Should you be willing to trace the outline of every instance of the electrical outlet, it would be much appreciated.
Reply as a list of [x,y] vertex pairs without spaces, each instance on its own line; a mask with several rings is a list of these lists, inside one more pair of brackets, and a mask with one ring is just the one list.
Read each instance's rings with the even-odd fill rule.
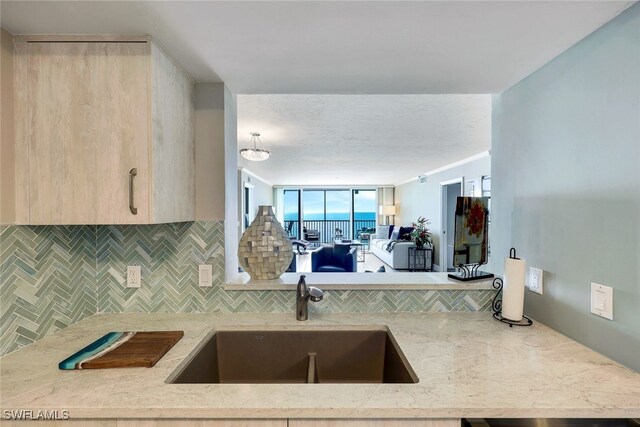
[[543,294],[543,270],[541,269],[530,267],[529,274],[529,287],[530,291],[540,294]]
[[591,283],[591,313],[592,313],[610,320],[613,320],[613,288],[595,283]]
[[132,288],[141,288],[141,266],[127,266],[127,287]]
[[202,287],[211,287],[212,285],[212,266],[210,265],[199,265],[199,286]]

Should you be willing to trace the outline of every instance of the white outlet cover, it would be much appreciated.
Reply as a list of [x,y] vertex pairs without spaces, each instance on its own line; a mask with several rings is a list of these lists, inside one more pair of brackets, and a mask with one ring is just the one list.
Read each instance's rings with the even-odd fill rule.
[[141,288],[141,266],[127,266],[127,288]]
[[529,287],[530,291],[540,294],[543,294],[543,270],[541,269],[530,267],[529,272]]
[[199,265],[199,286],[202,287],[211,287],[212,285],[212,266],[210,265]]
[[613,288],[611,287],[595,283],[591,283],[591,313],[613,321]]

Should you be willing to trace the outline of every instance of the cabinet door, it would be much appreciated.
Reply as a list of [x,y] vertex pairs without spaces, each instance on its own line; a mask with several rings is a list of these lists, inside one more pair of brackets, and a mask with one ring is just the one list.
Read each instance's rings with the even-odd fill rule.
[[[28,47],[27,91],[29,162],[29,208],[31,224],[145,223],[149,220],[148,197],[149,128],[148,65],[148,47],[146,43],[62,42],[29,42]],[[129,171],[136,167],[138,174],[134,180],[134,202],[139,211],[136,216],[129,211]]]

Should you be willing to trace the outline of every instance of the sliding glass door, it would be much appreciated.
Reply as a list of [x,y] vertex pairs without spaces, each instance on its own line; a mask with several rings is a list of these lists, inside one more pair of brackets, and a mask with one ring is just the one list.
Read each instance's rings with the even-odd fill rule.
[[297,239],[301,238],[300,230],[301,216],[301,205],[300,190],[284,190],[283,202],[284,206],[284,227],[289,236]]
[[313,230],[319,232],[319,242],[332,243],[335,237],[349,238],[350,232],[350,194],[349,190],[303,190],[303,227],[309,230]]
[[376,196],[376,190],[369,190],[353,189],[352,194],[353,229],[352,234],[355,239],[359,239],[362,233],[375,233],[376,223],[376,209],[377,205]]
[[364,232],[374,232],[376,224],[376,189],[301,189],[285,189],[283,198],[284,210],[284,226],[290,237],[306,239],[305,230],[310,231],[314,242],[333,243],[335,238],[356,239]]

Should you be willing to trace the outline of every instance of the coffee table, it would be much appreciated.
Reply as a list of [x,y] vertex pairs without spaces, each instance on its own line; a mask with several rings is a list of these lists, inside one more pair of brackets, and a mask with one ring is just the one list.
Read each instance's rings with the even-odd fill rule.
[[364,246],[362,242],[358,240],[352,239],[334,239],[334,243],[343,244],[348,244],[352,246],[356,247],[356,256],[358,262],[365,262],[365,258],[366,254],[364,250]]

